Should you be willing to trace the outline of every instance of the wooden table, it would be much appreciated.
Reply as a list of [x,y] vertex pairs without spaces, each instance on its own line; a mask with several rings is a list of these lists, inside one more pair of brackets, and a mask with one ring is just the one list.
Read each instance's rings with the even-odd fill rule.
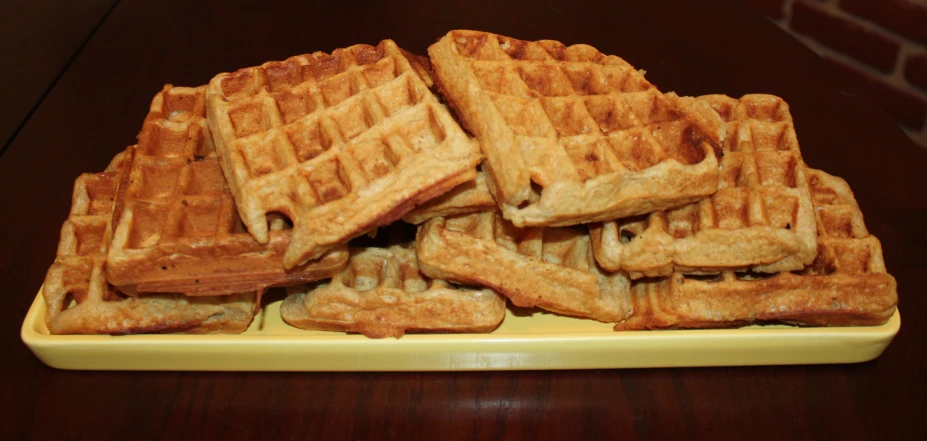
[[[72,32],[66,39],[73,52],[61,55],[59,45],[45,51],[66,68],[45,95],[32,93],[31,104],[3,117],[25,121],[0,158],[0,275],[7,285],[10,307],[2,309],[2,380],[0,437],[8,439],[101,439],[106,434],[127,439],[381,439],[441,438],[484,439],[564,438],[573,439],[913,439],[927,432],[921,409],[925,395],[924,296],[918,290],[927,284],[927,152],[917,148],[890,120],[807,48],[737,2],[605,2],[569,1],[476,3],[467,1],[377,2],[367,6],[345,1],[252,2],[239,4],[215,1],[189,5],[179,0],[154,1],[97,2],[98,26],[82,46],[71,41],[84,35],[67,26],[46,26],[41,33]],[[904,323],[901,333],[879,360],[856,365],[529,372],[404,373],[305,373],[83,372],[59,371],[42,365],[19,340],[19,326],[54,257],[60,226],[68,211],[72,182],[80,172],[101,170],[112,156],[133,142],[152,95],[164,84],[204,85],[214,74],[302,53],[391,38],[407,49],[421,53],[438,37],[455,28],[484,29],[525,39],[553,39],[571,43],[588,43],[646,70],[649,79],[662,90],[687,94],[764,92],[783,96],[790,104],[807,163],[847,179],[855,191],[870,230],[882,240],[888,269],[898,280]],[[0,80],[6,86],[40,67],[8,59]],[[74,6],[60,1],[63,13]]]

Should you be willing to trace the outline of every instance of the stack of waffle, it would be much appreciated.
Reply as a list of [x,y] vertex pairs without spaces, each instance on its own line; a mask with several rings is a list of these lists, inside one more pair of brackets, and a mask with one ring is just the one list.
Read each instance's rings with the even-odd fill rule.
[[[298,328],[362,333],[371,337],[400,337],[406,332],[491,332],[504,320],[506,299],[515,305],[616,324],[616,330],[738,326],[764,320],[817,326],[882,324],[897,308],[896,281],[886,273],[878,240],[867,232],[853,194],[843,180],[805,166],[787,103],[770,95],[682,97],[662,93],[625,61],[585,45],[566,46],[554,41],[528,42],[483,32],[451,31],[429,49],[430,59],[410,54],[391,41],[309,54],[216,76],[206,87],[166,87],[154,97],[136,144],[117,156],[103,173],[82,175],[75,184],[71,213],[62,230],[57,258],[43,285],[51,333],[240,332],[247,328],[267,287],[288,286],[281,318]],[[380,246],[359,246],[355,238],[382,229]],[[419,225],[415,237],[401,234],[406,223]]]

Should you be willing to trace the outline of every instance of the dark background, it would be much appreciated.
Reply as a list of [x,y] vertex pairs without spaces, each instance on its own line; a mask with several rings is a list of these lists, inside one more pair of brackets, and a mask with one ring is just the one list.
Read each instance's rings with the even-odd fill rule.
[[[927,151],[920,149],[850,81],[793,38],[738,1],[659,1],[353,2],[104,1],[16,0],[0,21],[2,44],[0,139],[4,141],[0,167],[0,276],[7,283],[9,304],[0,310],[0,382],[0,437],[11,439],[184,439],[191,438],[256,439],[458,439],[918,439],[927,429],[920,409],[926,395],[921,288],[927,284],[927,241],[923,226],[927,220]],[[882,240],[888,269],[898,280],[903,330],[880,359],[859,365],[532,372],[407,373],[258,373],[84,372],[59,371],[42,365],[19,339],[19,328],[54,256],[61,222],[66,218],[73,181],[81,172],[101,171],[112,156],[134,142],[152,96],[165,84],[200,86],[217,73],[304,53],[393,38],[403,48],[420,53],[447,31],[456,28],[482,29],[528,40],[553,39],[569,44],[587,43],[643,69],[658,88],[684,95],[770,93],[789,101],[807,164],[846,178],[856,193],[871,232]]]

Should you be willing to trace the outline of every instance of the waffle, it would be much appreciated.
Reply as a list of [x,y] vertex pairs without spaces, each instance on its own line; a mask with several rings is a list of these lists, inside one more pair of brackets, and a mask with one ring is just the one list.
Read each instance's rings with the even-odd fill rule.
[[689,100],[696,102],[683,107],[696,109],[688,114],[707,112],[711,115],[692,117],[697,121],[707,124],[705,132],[717,137],[723,150],[720,189],[711,197],[684,206],[645,215],[590,226],[596,258],[603,268],[611,271],[624,270],[633,278],[667,276],[674,272],[699,273],[716,273],[722,270],[750,271],[767,273],[800,270],[813,261],[817,251],[815,220],[804,167],[788,105],[780,98],[768,95],[746,95],[739,100],[721,95],[712,95]]
[[586,44],[567,47],[556,41],[528,42],[483,32],[452,31],[428,49],[438,85],[467,128],[478,137],[487,160],[483,166],[505,218],[520,226],[560,226],[622,218],[689,203],[714,193],[718,185],[718,163],[712,146],[694,123],[678,110],[673,96],[666,98],[627,62],[615,56],[606,56]]
[[475,180],[467,182],[456,187],[447,193],[429,201],[417,207],[404,216],[403,220],[412,224],[420,224],[432,218],[441,216],[445,217],[458,214],[464,214],[477,212],[492,211],[496,209],[496,202],[490,191],[484,174],[480,171]]
[[127,297],[108,284],[103,274],[103,269],[107,248],[112,237],[112,214],[117,187],[122,175],[127,171],[128,155],[123,153],[116,157],[104,173],[81,175],[75,182],[70,215],[63,225],[56,259],[48,271],[43,288],[43,295],[47,309],[46,321],[50,334],[126,334],[156,332],[213,333],[238,333],[244,331],[252,321],[255,298],[254,293],[204,298],[189,298],[179,294],[161,294]]
[[474,179],[480,158],[479,146],[467,136],[430,91],[404,53],[389,39],[376,46],[360,45],[334,51],[331,55],[318,52],[214,77],[207,88],[208,122],[213,133],[220,160],[243,221],[251,235],[263,244],[269,240],[267,214],[281,213],[293,221],[293,237],[283,260],[287,269],[319,256],[326,249],[379,226],[390,224],[419,204],[440,195],[458,185]]
[[586,229],[573,227],[539,227],[517,228],[493,211],[445,218],[439,217],[430,220],[420,227],[417,236],[417,248],[419,263],[423,273],[434,278],[486,286],[508,297],[515,305],[525,307],[538,307],[561,314],[591,318],[604,322],[617,322],[626,318],[631,311],[628,297],[630,280],[622,273],[603,273],[596,265]]
[[262,290],[266,287],[314,281],[334,275],[345,266],[348,256],[346,246],[337,247],[319,259],[289,271],[283,271],[282,258],[291,239],[291,232],[280,218],[276,221],[267,244],[261,245],[248,234],[238,218],[233,198],[227,187],[205,121],[204,86],[196,89],[166,86],[153,100],[139,137],[138,147],[130,152],[129,171],[118,192],[114,239],[107,258],[106,278],[123,292],[133,295],[139,292],[177,292],[194,296],[227,294]]
[[822,326],[877,325],[885,323],[895,311],[898,299],[896,280],[886,272],[880,242],[866,230],[862,214],[846,182],[822,171],[807,169],[818,232],[818,253],[813,263],[802,271],[768,274],[725,272],[713,277],[685,275],[678,272],[665,279],[646,279],[636,282],[632,289],[634,315],[616,326],[616,330],[719,327],[743,325],[759,321],[775,321],[801,325]]
[[286,322],[298,328],[362,333],[370,338],[401,337],[406,331],[427,332],[489,332],[499,326],[505,316],[505,300],[490,289],[457,288],[442,280],[427,278],[420,273],[414,250],[399,245],[387,248],[362,248],[353,250],[347,269],[333,278],[331,283],[313,289],[305,285],[287,288],[289,295],[281,306],[281,315]]

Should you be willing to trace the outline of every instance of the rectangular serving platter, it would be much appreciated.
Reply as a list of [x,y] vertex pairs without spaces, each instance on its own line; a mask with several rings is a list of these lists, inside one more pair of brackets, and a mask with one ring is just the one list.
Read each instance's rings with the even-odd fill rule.
[[490,334],[410,334],[398,339],[369,339],[361,335],[296,329],[283,322],[279,314],[280,299],[266,303],[248,330],[240,335],[50,335],[44,323],[45,305],[40,291],[26,316],[21,331],[22,340],[44,364],[59,369],[94,370],[266,371],[447,371],[581,369],[854,363],[875,359],[883,352],[900,329],[900,315],[897,311],[885,325],[871,327],[802,328],[779,325],[755,326],[736,329],[614,332],[610,324],[565,317],[531,309],[509,309],[502,325]]

